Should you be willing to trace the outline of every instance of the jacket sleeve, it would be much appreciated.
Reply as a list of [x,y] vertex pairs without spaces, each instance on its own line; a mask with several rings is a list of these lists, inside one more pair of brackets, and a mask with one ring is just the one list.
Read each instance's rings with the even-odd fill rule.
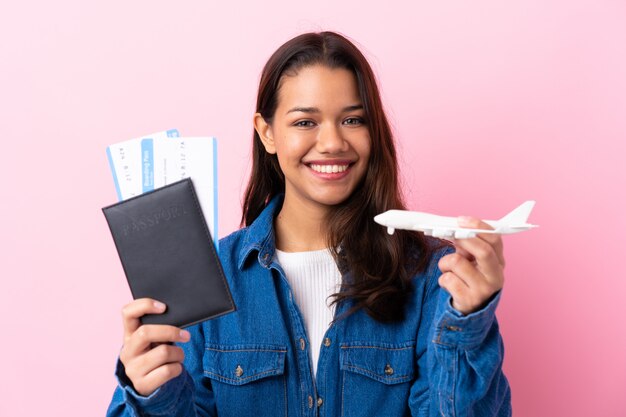
[[191,335],[190,341],[179,345],[183,348],[185,355],[183,371],[179,376],[169,381],[148,396],[141,396],[135,391],[125,373],[123,364],[118,360],[115,374],[118,382],[106,415],[110,417],[130,417],[159,416],[192,417],[203,417],[216,416],[214,399],[209,380],[203,377],[203,368],[204,336],[201,323],[187,328]]
[[[424,362],[429,387],[428,392],[429,412],[423,407],[420,415],[466,417],[507,417],[511,415],[511,398],[509,384],[502,371],[504,348],[495,314],[501,295],[501,291],[495,294],[484,308],[468,315],[464,315],[452,307],[450,294],[438,285],[438,279],[441,273],[437,266],[440,256],[436,256],[431,267],[435,272],[429,271],[423,311],[425,323],[431,323]],[[446,249],[441,255],[451,253],[453,249]]]

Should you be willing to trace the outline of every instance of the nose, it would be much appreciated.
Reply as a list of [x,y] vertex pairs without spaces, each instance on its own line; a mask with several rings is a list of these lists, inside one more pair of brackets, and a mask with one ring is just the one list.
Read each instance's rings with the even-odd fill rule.
[[321,153],[328,153],[333,154],[347,151],[349,147],[348,143],[343,136],[339,126],[329,124],[320,129],[316,146],[317,150]]

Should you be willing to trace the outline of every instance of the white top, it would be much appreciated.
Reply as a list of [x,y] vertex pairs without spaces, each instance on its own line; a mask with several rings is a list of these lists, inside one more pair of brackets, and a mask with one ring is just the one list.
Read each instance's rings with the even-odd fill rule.
[[284,252],[277,249],[275,257],[284,271],[293,293],[297,305],[302,313],[308,338],[310,343],[311,356],[314,376],[316,375],[317,365],[323,337],[333,319],[335,306],[329,307],[330,295],[339,291],[341,282],[341,275],[332,255],[328,249],[300,252]]

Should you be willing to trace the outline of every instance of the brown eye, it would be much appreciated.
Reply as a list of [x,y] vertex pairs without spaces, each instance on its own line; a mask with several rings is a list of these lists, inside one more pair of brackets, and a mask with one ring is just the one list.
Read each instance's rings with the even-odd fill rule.
[[351,117],[344,120],[344,124],[349,125],[356,126],[364,124],[364,119],[360,117]]
[[295,123],[294,122],[294,126],[299,127],[311,127],[314,125],[313,121],[309,120],[302,120]]

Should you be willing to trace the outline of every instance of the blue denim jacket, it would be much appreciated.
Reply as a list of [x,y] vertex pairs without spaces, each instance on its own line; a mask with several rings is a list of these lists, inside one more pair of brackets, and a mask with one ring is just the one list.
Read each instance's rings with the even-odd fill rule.
[[[406,318],[402,323],[386,324],[375,321],[361,310],[329,326],[320,351],[315,381],[312,375],[309,344],[303,319],[281,268],[274,260],[275,249],[273,219],[281,204],[280,199],[274,199],[252,225],[220,240],[220,257],[238,311],[190,327],[191,341],[181,345],[185,351],[184,370],[181,375],[163,385],[148,397],[139,396],[132,387],[119,360],[116,373],[119,383],[106,416],[252,416],[256,417],[355,416],[511,416],[509,384],[502,372],[503,346],[495,315],[499,292],[483,310],[464,316],[451,307],[449,294],[438,285],[438,259],[452,249],[445,249],[432,258],[426,271],[414,277],[415,289],[406,307]],[[336,317],[351,306],[345,303],[337,308]]]

